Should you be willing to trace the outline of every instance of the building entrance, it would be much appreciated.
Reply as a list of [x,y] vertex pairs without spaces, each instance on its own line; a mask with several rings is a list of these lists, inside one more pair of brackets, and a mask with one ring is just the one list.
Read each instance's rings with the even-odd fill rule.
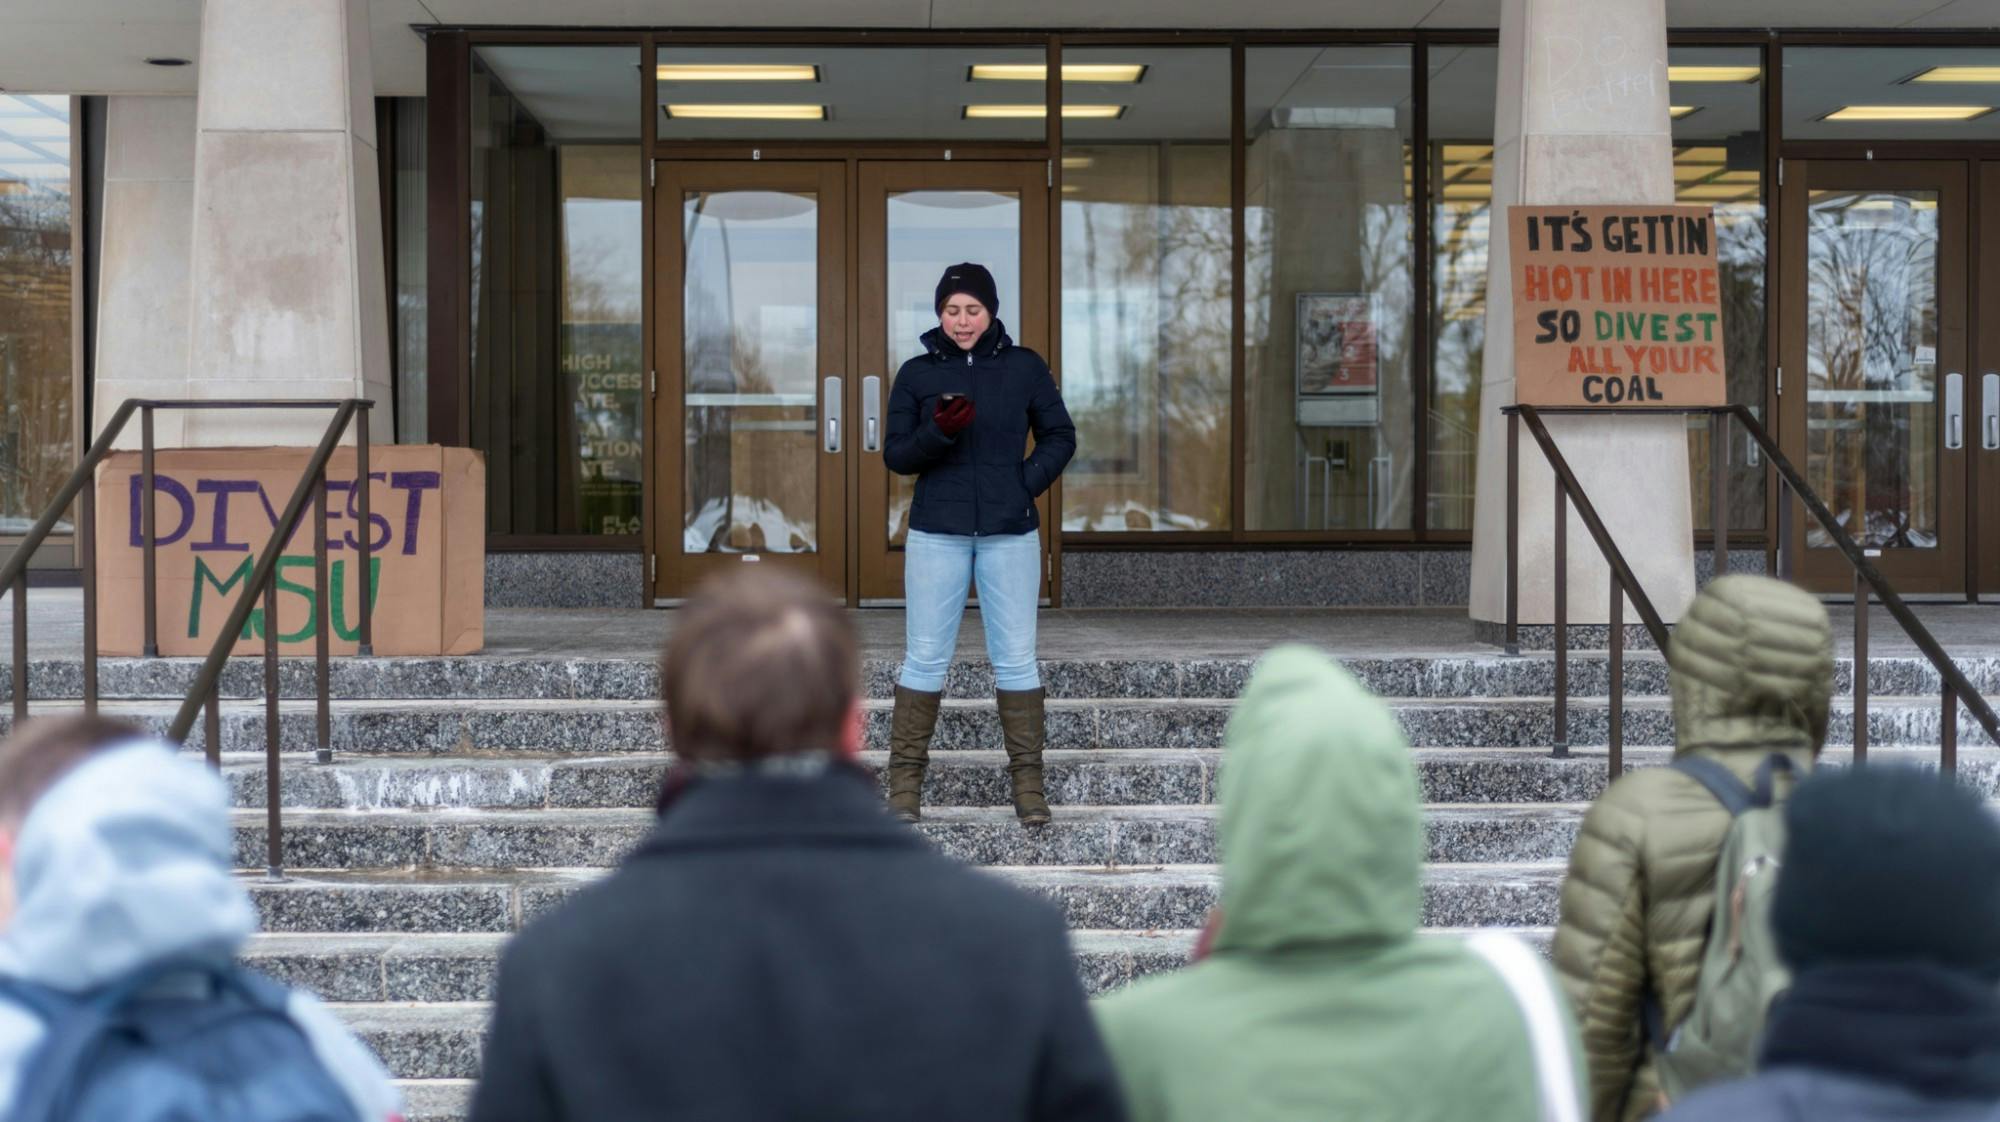
[[[2000,231],[2000,163],[1965,160],[1788,159],[1783,190],[1781,360],[1777,389],[1782,444],[1830,509],[1900,590],[1917,594],[2000,593],[2000,304],[2000,253],[1975,251]],[[1789,531],[1798,579],[1827,593],[1851,592],[1852,577],[1824,532],[1807,518],[1793,517]]]
[[[854,604],[898,601],[913,482],[887,472],[881,454],[893,376],[935,321],[932,290],[946,265],[971,259],[989,266],[998,283],[1002,319],[1018,342],[1049,355],[1049,169],[1046,161],[660,161],[655,190],[655,516],[661,531],[653,593],[659,599],[684,598],[705,575],[730,564],[777,564],[811,572]],[[1042,499],[1043,540],[1052,542],[1053,503]]]

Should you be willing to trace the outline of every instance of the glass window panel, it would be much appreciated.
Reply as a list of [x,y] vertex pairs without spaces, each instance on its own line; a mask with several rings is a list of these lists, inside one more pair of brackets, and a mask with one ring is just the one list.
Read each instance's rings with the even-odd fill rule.
[[957,142],[1042,140],[1046,132],[1045,49],[1038,46],[970,46],[868,47],[705,46],[660,48],[657,52],[658,131],[662,141],[709,140],[736,143],[764,140],[933,140]]
[[[934,303],[937,280],[951,264],[967,260],[984,264],[994,276],[1002,323],[1021,308],[1020,286],[1021,204],[1015,193],[971,190],[922,190],[892,193],[887,201],[887,355],[908,356],[921,352],[920,336],[939,325]],[[886,529],[890,546],[900,548],[906,540],[916,478],[889,473],[889,499]]]
[[472,273],[472,439],[488,456],[489,530],[503,534],[635,534],[639,531],[644,383],[641,335],[643,165],[638,144],[638,47],[488,46],[473,50],[471,209]]
[[[1670,103],[1690,110],[1672,121],[1676,202],[1714,206],[1723,319],[1725,367],[1729,401],[1746,405],[1761,418],[1766,403],[1766,294],[1767,218],[1763,186],[1761,49],[1753,47],[1672,47],[1669,54],[1670,74],[1682,76],[1670,84]],[[1732,531],[1760,531],[1765,523],[1765,467],[1751,461],[1749,437],[1733,424],[1727,499]],[[1708,418],[1688,418],[1694,524],[1703,532],[1713,527]]]
[[[1938,462],[1936,400],[1938,329],[1938,198],[1936,192],[1816,190],[1809,195],[1806,250],[1807,478],[1845,529],[1865,548],[1934,548],[1938,543]],[[1808,522],[1807,545],[1825,548],[1834,544],[1822,528]]]
[[685,483],[682,549],[686,553],[809,553],[817,550],[819,204],[814,195],[760,190],[688,193],[681,214],[685,240],[684,327]]
[[[0,94],[0,231],[0,535],[24,534],[52,499],[74,466],[74,389],[72,355],[72,187],[70,157],[71,100],[65,96]],[[72,528],[67,519],[56,528],[67,534]]]
[[1118,119],[1065,118],[1062,199],[1061,368],[1065,401],[1078,430],[1078,453],[1064,476],[1063,529],[1070,531],[1198,531],[1230,528],[1232,221],[1230,170],[1230,60],[1227,48],[1083,48],[1064,52],[1065,65],[1139,64],[1145,67],[1139,83],[1066,82],[1065,103],[1126,105]]
[[1431,240],[1431,397],[1428,424],[1426,523],[1430,530],[1470,531],[1472,524],[1484,339],[1492,166],[1493,97],[1497,81],[1497,47],[1437,45],[1429,48],[1429,143],[1427,151]]
[[1245,368],[1246,388],[1246,528],[1253,530],[1401,529],[1412,526],[1416,453],[1412,354],[1412,216],[1410,195],[1411,51],[1405,46],[1251,48],[1246,54]]
[[1783,134],[1787,140],[2000,140],[2000,71],[2000,48],[1870,45],[1866,47],[1794,47],[1783,50]]
[[395,300],[397,440],[403,443],[426,443],[430,440],[428,418],[427,193],[427,104],[424,98],[393,98],[394,132],[392,198],[396,256],[392,265]]

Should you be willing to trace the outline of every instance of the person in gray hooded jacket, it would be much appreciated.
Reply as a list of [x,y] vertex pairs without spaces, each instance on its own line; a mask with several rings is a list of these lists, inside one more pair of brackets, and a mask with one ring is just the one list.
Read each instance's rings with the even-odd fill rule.
[[[172,746],[120,721],[82,717],[29,723],[0,748],[0,978],[85,995],[161,963],[230,963],[256,926],[256,913],[244,888],[233,878],[226,789],[219,777],[197,761],[178,758]],[[377,1059],[310,994],[292,991],[287,1010],[327,1072],[353,1104],[356,1122],[387,1122],[399,1118],[399,1096]],[[42,1017],[0,998],[0,1118],[12,1117],[26,1070],[47,1034]]]

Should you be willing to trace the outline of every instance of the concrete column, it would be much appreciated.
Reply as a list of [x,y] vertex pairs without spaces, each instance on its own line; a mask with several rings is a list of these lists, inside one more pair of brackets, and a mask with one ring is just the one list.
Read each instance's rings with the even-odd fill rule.
[[[1505,620],[1506,424],[1498,409],[1515,401],[1512,291],[1505,212],[1510,204],[1670,203],[1673,193],[1664,0],[1503,0],[1496,107],[1493,195],[1470,612],[1479,621]],[[1667,622],[1677,621],[1695,592],[1687,442],[1682,418],[1597,417],[1551,418],[1547,426],[1653,603]],[[1526,624],[1553,620],[1553,478],[1526,427],[1520,437],[1519,563],[1521,568],[1519,618]],[[1569,621],[1601,624],[1608,619],[1608,569],[1573,509],[1567,529]]]
[[[199,398],[369,398],[375,401],[371,438],[392,439],[388,329],[366,0],[205,0],[202,18],[191,249],[188,390]],[[200,414],[186,422],[189,445],[313,444],[325,427],[327,414],[296,412],[263,414]]]
[[[92,432],[99,432],[125,398],[181,398],[188,395],[189,250],[193,210],[197,102],[194,97],[116,96],[107,99],[102,238],[99,261],[99,306]],[[183,439],[181,414],[160,414],[155,433],[162,446],[178,446]],[[136,420],[122,434],[116,447],[139,448],[140,430]]]

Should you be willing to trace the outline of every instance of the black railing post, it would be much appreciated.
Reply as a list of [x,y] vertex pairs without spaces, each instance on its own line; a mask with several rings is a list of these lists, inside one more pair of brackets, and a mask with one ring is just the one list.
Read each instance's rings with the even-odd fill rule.
[[27,719],[29,695],[27,638],[28,634],[27,571],[24,567],[16,576],[13,587],[12,640],[13,645],[11,674],[13,719],[17,725]]
[[315,642],[315,761],[320,764],[330,764],[332,760],[330,737],[330,624],[328,542],[328,493],[326,476],[323,469],[314,482],[314,568],[315,588],[312,625]]
[[1941,770],[1948,775],[1955,774],[1957,765],[1957,731],[1958,716],[1957,693],[1953,685],[1948,680],[1942,687],[1941,730]]
[[1554,482],[1553,499],[1554,522],[1553,541],[1553,637],[1555,721],[1553,755],[1558,758],[1568,757],[1569,752],[1567,592],[1566,524],[1567,520],[1567,493],[1562,481],[1557,478]]
[[[281,767],[279,644],[281,631],[278,616],[277,586],[275,570],[263,586],[263,604],[265,719],[265,769],[267,812],[267,879],[282,880]],[[282,533],[284,528],[278,527],[275,532]]]
[[1608,671],[1608,781],[1615,781],[1622,774],[1624,678],[1623,587],[1614,571],[1610,576]]
[[1504,645],[1507,655],[1518,655],[1520,651],[1518,632],[1519,562],[1518,500],[1519,478],[1519,413],[1510,411],[1507,415],[1507,476],[1505,536],[1506,540],[1505,617]]
[[205,700],[204,731],[204,755],[210,766],[219,772],[221,765],[221,739],[220,690],[218,678],[210,683]]
[[1713,577],[1720,577],[1728,573],[1728,545],[1729,523],[1726,482],[1729,468],[1727,412],[1717,409],[1709,414],[1711,493],[1711,516]]
[[156,564],[155,415],[153,403],[147,402],[141,406],[142,458],[141,516],[143,557],[142,568],[143,655],[149,658],[158,656],[157,586]]
[[1857,569],[1855,573],[1854,592],[1854,645],[1852,668],[1854,693],[1853,708],[1853,761],[1856,766],[1866,763],[1868,735],[1869,655],[1868,656],[1870,594],[1864,574]]
[[360,609],[358,652],[361,656],[373,656],[372,629],[372,526],[370,518],[370,493],[373,485],[369,475],[370,447],[369,421],[371,415],[365,404],[353,413],[353,421],[356,425],[356,456],[357,470],[355,486],[358,494],[359,564],[358,582]]
[[92,477],[78,493],[79,515],[77,528],[78,560],[82,599],[83,623],[83,654],[82,677],[85,713],[96,716],[99,701],[97,580],[96,563],[96,520],[95,481]]

